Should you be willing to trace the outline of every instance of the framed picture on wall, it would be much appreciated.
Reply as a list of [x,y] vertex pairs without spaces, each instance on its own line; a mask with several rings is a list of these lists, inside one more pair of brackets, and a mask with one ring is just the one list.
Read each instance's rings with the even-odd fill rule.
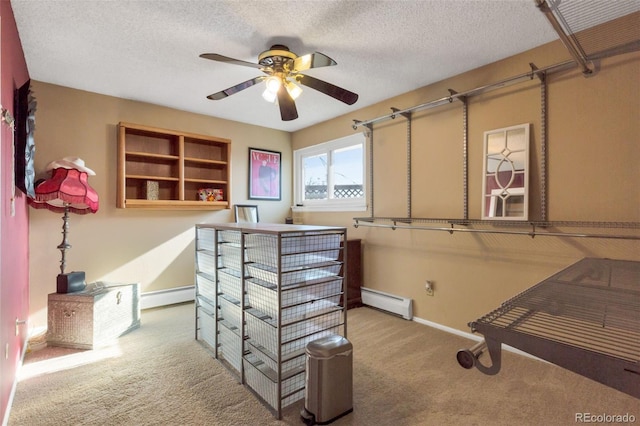
[[249,199],[262,200],[281,200],[281,153],[279,152],[254,148],[249,148]]

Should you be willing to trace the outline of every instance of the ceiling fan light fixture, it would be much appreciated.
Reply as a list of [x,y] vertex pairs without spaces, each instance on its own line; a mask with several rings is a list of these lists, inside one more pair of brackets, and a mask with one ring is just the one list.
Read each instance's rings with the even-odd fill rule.
[[290,96],[295,100],[299,97],[302,92],[302,88],[298,85],[293,82],[289,81],[285,81],[285,86]]
[[264,81],[266,87],[262,95],[265,100],[279,106],[281,119],[287,121],[295,120],[298,116],[295,99],[299,97],[303,90],[302,86],[309,87],[348,105],[352,105],[359,99],[357,94],[300,72],[310,69],[337,65],[334,60],[319,52],[298,56],[289,50],[287,46],[277,44],[271,46],[270,50],[261,53],[258,57],[258,63],[248,62],[213,53],[200,54],[202,58],[225,63],[230,63],[259,69],[267,76],[258,76],[206,97],[212,100],[221,100]]
[[270,103],[274,103],[276,102],[277,92],[273,92],[267,87],[263,93],[262,95],[263,99]]
[[275,94],[277,93],[282,83],[281,78],[274,76],[270,76],[265,80],[267,90]]
[[282,84],[282,79],[276,76],[270,76],[265,80],[266,88],[262,95],[262,96],[267,102],[274,103],[276,100],[278,92]]

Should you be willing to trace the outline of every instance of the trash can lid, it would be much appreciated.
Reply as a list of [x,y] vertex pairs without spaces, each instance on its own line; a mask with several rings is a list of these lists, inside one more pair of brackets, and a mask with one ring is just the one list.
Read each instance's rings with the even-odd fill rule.
[[322,358],[331,357],[338,354],[352,350],[352,345],[345,337],[337,335],[330,335],[308,343],[306,347],[306,352],[311,356]]

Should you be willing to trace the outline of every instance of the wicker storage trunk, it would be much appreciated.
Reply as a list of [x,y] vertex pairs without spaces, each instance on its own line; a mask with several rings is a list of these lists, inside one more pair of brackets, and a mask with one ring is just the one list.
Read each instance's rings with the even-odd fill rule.
[[118,337],[140,326],[139,284],[113,284],[97,283],[88,286],[85,291],[65,294],[53,293],[48,295],[48,320],[47,345],[58,346],[81,349],[93,349],[113,343]]

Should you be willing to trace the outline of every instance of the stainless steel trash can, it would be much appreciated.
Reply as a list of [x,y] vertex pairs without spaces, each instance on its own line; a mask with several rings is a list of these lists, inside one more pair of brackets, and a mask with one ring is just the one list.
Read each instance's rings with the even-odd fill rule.
[[305,407],[301,413],[302,420],[308,425],[319,424],[327,424],[346,414],[352,412],[353,408],[352,382],[353,346],[346,338],[336,335],[332,335],[308,343],[306,347],[306,372]]

